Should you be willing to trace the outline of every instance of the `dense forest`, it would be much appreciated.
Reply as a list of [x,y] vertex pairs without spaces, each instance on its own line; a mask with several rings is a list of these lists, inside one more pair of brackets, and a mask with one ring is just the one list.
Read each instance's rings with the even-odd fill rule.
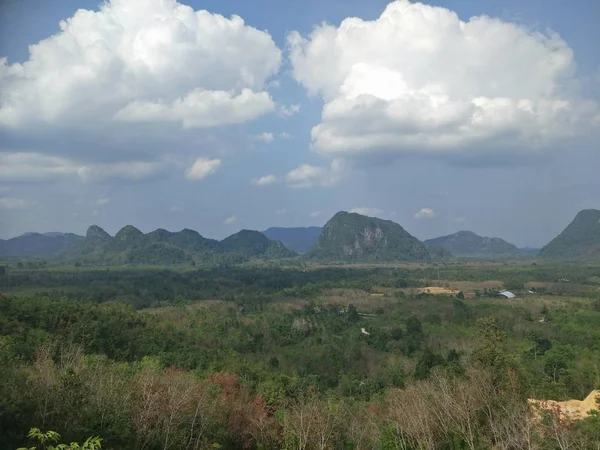
[[[181,271],[136,269],[11,269],[5,277],[0,300],[0,447],[9,449],[32,443],[25,439],[30,427],[56,431],[68,442],[101,436],[103,449],[213,448],[300,449],[547,449],[568,448],[597,449],[600,433],[599,415],[571,423],[548,414],[534,422],[525,399],[582,399],[600,385],[600,302],[594,266],[454,265],[446,266],[293,268],[264,266],[196,268]],[[460,283],[465,277],[483,288],[453,296],[435,296],[416,293],[418,287],[439,283]],[[511,286],[521,295],[510,301],[494,297],[489,279],[501,287]],[[525,285],[538,282],[537,293],[526,295]],[[560,284],[566,273],[574,279]]]

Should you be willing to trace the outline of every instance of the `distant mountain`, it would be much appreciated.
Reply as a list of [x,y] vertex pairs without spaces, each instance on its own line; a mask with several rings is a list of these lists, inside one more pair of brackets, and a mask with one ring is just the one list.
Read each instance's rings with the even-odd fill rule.
[[429,248],[440,247],[448,251],[453,255],[458,256],[480,256],[503,255],[517,254],[521,251],[516,246],[496,237],[482,237],[470,231],[460,231],[453,234],[424,241],[425,245]]
[[314,249],[307,254],[307,258],[329,261],[363,261],[367,262],[384,261],[417,261],[428,260],[430,256],[423,243],[411,235],[403,227],[391,221],[342,211],[335,214],[325,225],[318,239]]
[[22,235],[22,236],[26,236],[31,235],[40,234],[44,236],[51,237],[56,237],[68,235],[71,233],[57,232],[49,232],[39,233],[31,232],[27,232]]
[[581,259],[585,260],[596,259],[600,259],[600,210],[590,209],[580,211],[569,225],[554,239],[540,250],[540,256],[553,259]]
[[94,225],[89,228],[85,239],[61,255],[67,261],[83,262],[93,264],[140,264],[159,265],[182,264],[194,262],[239,262],[255,258],[275,259],[292,257],[296,254],[285,247],[281,242],[271,240],[259,231],[243,230],[220,241],[205,238],[195,231],[188,229],[176,232],[159,229],[146,234],[131,225],[125,226],[112,237],[100,227]]
[[0,256],[25,257],[37,257],[44,258],[53,257],[74,246],[79,242],[84,240],[85,237],[70,233],[51,233],[47,234],[33,233],[26,233],[21,236],[6,240],[0,240]]
[[251,257],[267,256],[271,258],[280,258],[291,257],[296,254],[287,248],[279,241],[275,241],[270,239],[261,232],[250,230],[243,230],[230,236],[221,241],[218,247],[221,252],[227,253],[227,252],[245,255]]
[[272,227],[262,232],[270,239],[281,241],[287,248],[298,253],[305,253],[312,249],[316,243],[322,230],[321,227]]

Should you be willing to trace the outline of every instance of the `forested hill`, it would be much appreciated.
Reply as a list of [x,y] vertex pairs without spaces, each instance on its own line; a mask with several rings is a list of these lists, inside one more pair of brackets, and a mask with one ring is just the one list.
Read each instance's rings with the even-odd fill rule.
[[306,255],[310,258],[316,260],[339,261],[417,261],[428,260],[430,256],[424,244],[405,230],[402,226],[391,221],[342,211],[334,215],[325,225],[313,250]]
[[93,264],[141,264],[160,265],[206,263],[228,263],[241,262],[255,258],[276,259],[294,257],[295,253],[284,246],[281,242],[271,240],[259,231],[243,230],[221,241],[205,238],[197,232],[189,229],[173,232],[161,229],[145,234],[132,225],[128,225],[119,230],[114,237],[98,226],[93,224],[88,230],[85,238],[81,237],[74,245],[64,250],[59,256],[63,260],[76,263]]
[[284,227],[271,227],[264,231],[263,232],[269,239],[281,241],[286,247],[298,253],[305,253],[312,249],[316,243],[322,230],[322,227],[292,227],[288,228]]
[[571,223],[554,239],[540,251],[540,256],[553,259],[569,259],[600,260],[600,210],[592,209],[587,209],[579,212]]
[[440,247],[456,256],[477,256],[500,255],[509,255],[521,252],[516,246],[500,238],[494,237],[486,237],[480,236],[470,231],[460,231],[453,234],[424,241],[425,244],[428,248],[433,247]]

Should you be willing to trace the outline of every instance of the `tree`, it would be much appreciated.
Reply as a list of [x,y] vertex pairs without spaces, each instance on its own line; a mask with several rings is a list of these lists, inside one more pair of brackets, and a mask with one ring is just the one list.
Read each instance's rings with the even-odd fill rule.
[[[59,433],[52,431],[43,432],[37,428],[32,428],[28,433],[27,437],[36,441],[43,446],[39,449],[50,450],[94,450],[101,449],[101,443],[102,439],[98,437],[89,437],[86,441],[81,444],[72,441],[70,444],[62,443],[57,443],[62,439]],[[16,450],[37,450],[39,447],[34,446],[32,447],[22,447]]]
[[352,323],[356,323],[360,318],[360,316],[358,312],[356,307],[352,304],[349,304],[348,307],[347,314],[348,322]]
[[477,345],[472,354],[474,361],[485,367],[492,369],[498,376],[501,372],[500,369],[503,369],[506,363],[507,354],[506,345],[507,336],[505,331],[501,330],[498,325],[496,320],[492,317],[482,317],[477,320],[478,341]]

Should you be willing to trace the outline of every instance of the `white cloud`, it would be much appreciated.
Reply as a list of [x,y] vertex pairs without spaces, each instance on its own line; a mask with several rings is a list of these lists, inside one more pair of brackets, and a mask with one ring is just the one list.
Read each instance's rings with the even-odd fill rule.
[[235,216],[231,216],[227,218],[226,218],[223,223],[229,225],[233,224],[237,221],[237,217]]
[[272,184],[277,182],[277,179],[275,175],[271,174],[252,180],[252,183],[258,186],[264,186]]
[[153,161],[125,161],[109,163],[80,163],[64,157],[52,156],[37,153],[11,152],[0,152],[0,181],[38,181],[72,177],[85,181],[99,181],[107,179],[122,179],[136,181],[142,180],[155,175],[171,163],[167,160]]
[[282,215],[287,213],[289,211],[286,209],[279,209],[274,211],[274,213],[277,215]]
[[195,11],[190,7],[173,1],[153,0],[113,0],[103,4],[98,11],[80,9],[70,18],[60,22],[60,32],[30,47],[29,59],[22,64],[8,64],[6,58],[0,60],[0,124],[11,127],[34,126],[40,122],[79,128],[95,127],[115,120],[180,122],[184,127],[210,127],[249,120],[273,110],[275,106],[265,88],[267,80],[279,71],[282,55],[268,33],[248,26],[237,15],[229,18],[203,11]]
[[96,201],[96,205],[101,206],[105,205],[111,202],[109,198],[100,198]]
[[270,143],[274,141],[275,137],[273,133],[268,132],[264,132],[254,137],[257,140],[266,143]]
[[287,132],[283,132],[278,135],[278,136],[280,139],[287,140],[292,139],[293,136],[289,133]]
[[93,210],[92,215],[95,217],[103,216],[104,215],[101,211],[97,210]]
[[215,173],[221,165],[221,159],[213,159],[197,158],[194,163],[186,172],[186,177],[191,180],[201,180],[205,178],[210,175]]
[[308,188],[318,186],[329,186],[336,183],[345,175],[346,167],[343,161],[338,159],[334,159],[329,167],[313,166],[309,164],[303,164],[292,170],[286,174],[286,181],[289,186],[295,188]]
[[281,105],[279,108],[279,115],[283,117],[290,117],[300,112],[300,104],[293,104],[289,106]]
[[376,216],[382,213],[383,212],[382,210],[377,208],[361,207],[355,207],[350,210],[351,213],[357,213],[362,215],[371,216]]
[[314,212],[310,212],[309,215],[310,218],[315,218],[319,217],[322,213],[321,211],[312,211]]
[[415,219],[431,219],[436,217],[436,214],[434,210],[430,208],[422,208],[421,210],[417,212],[414,216]]
[[230,92],[222,91],[209,91],[197,89],[167,104],[149,101],[133,101],[115,113],[114,118],[119,121],[128,122],[180,122],[184,128],[207,128],[232,124],[242,123],[269,112],[275,108],[268,92],[255,93],[249,89],[244,89],[239,95],[235,95]]
[[29,205],[31,203],[21,198],[10,198],[4,197],[6,198],[0,198],[0,209],[18,209],[23,208]]
[[571,48],[557,34],[534,32],[522,26],[483,16],[474,17],[465,23],[451,10],[402,0],[390,2],[378,20],[368,21],[349,17],[337,27],[325,24],[317,27],[307,38],[294,31],[287,37],[294,76],[311,95],[320,95],[324,101],[321,123],[312,129],[312,145],[316,150],[333,157],[385,153],[395,157],[408,154],[434,154],[455,156],[501,154],[515,155],[540,152],[557,148],[557,142],[587,132],[600,117],[597,102],[579,99],[573,88],[577,81],[574,77],[575,65]]

